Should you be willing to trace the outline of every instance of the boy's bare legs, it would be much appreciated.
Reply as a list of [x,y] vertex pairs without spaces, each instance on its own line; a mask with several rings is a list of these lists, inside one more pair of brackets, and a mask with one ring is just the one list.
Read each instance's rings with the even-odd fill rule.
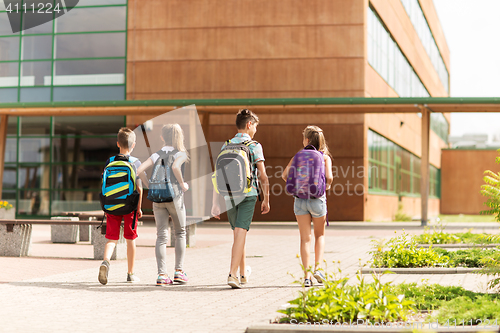
[[105,246],[105,249],[103,258],[104,260],[109,262],[110,260],[116,245],[118,241],[116,240],[108,240],[108,241]]
[[311,216],[308,214],[304,215],[295,215],[298,223],[300,238],[300,252],[302,263],[304,267],[304,273],[306,279],[311,279],[311,272],[308,271],[310,264],[310,253],[311,231]]
[[324,238],[326,221],[326,216],[316,218],[312,218],[314,228],[315,244],[315,261],[314,270],[316,271],[322,263],[323,259],[325,242]]
[[134,272],[134,268],[136,252],[136,246],[135,239],[133,240],[127,240],[129,239],[126,240],[127,244],[127,252],[128,270],[128,274],[133,274]]
[[240,228],[236,227],[233,231],[234,240],[233,241],[231,260],[230,271],[231,276],[237,277],[238,268],[242,262],[242,258],[245,254],[245,245],[247,230]]
[[110,260],[116,245],[118,241],[116,240],[108,240],[107,244],[106,242],[103,258],[104,259],[100,266],[99,271],[98,279],[101,284],[106,285],[108,281],[107,279],[108,277],[109,268],[110,264]]

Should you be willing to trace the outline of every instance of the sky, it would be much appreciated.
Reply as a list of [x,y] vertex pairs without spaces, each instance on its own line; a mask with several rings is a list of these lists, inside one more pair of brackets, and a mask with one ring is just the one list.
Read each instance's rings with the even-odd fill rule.
[[[433,0],[450,50],[451,67],[450,76],[451,97],[500,97],[500,22],[499,18],[500,10],[500,0]],[[500,113],[451,113],[450,135],[459,136],[469,133],[485,133],[490,135],[490,140],[500,141]]]

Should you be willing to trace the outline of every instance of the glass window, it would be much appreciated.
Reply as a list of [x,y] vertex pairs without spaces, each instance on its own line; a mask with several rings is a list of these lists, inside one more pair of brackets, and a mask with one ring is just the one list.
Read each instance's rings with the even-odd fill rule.
[[18,60],[19,58],[19,37],[2,37],[4,38],[0,38],[0,61]]
[[[60,162],[67,161],[72,162],[100,162],[102,163],[112,156],[118,153],[118,149],[116,143],[116,136],[109,138],[104,137],[102,138],[53,138],[53,162]],[[75,151],[78,155],[75,156]]]
[[50,96],[51,92],[50,88],[22,88],[20,92],[20,102],[50,102],[51,100]]
[[19,82],[18,71],[19,73],[19,63],[15,62],[13,63],[0,63],[0,87],[18,86]]
[[[42,14],[37,12],[33,13],[28,11],[28,12],[23,14],[23,20],[22,24],[23,28],[23,35],[30,34],[51,34],[53,29],[53,14],[47,13]],[[37,1],[35,4],[35,8],[40,8]]]
[[15,138],[7,138],[6,143],[5,159],[5,163],[13,162],[17,162],[17,139]]
[[[0,13],[0,35],[4,35],[9,36],[15,35],[15,33],[13,33],[11,24],[7,13]],[[0,1],[1,6],[3,6],[3,1]]]
[[82,85],[117,84],[123,84],[125,81],[125,60],[87,60],[55,61],[55,68],[54,85]]
[[48,59],[52,59],[52,36],[51,35],[47,36],[26,36],[22,38],[22,60]]
[[10,116],[8,117],[8,121],[7,134],[10,135],[17,135],[17,125],[18,117]]
[[125,100],[125,91],[124,86],[97,86],[95,87],[54,87],[53,96],[53,101],[104,101]]
[[[26,13],[23,13],[22,21],[23,25],[23,34],[31,34],[52,33],[52,27],[54,15],[58,16],[57,12],[51,12],[48,7],[47,3],[50,1],[43,2],[45,3],[45,10],[41,11],[41,5],[42,1],[31,1],[23,0],[26,5],[27,9]],[[58,15],[63,15],[62,8]],[[36,11],[33,14],[33,5]]]
[[51,73],[52,63],[49,61],[37,61],[35,62],[22,62],[21,71],[21,86],[38,86],[42,85],[49,86],[51,85]]
[[[0,103],[13,103],[18,101],[18,89],[16,88],[2,88],[4,89],[0,89]],[[0,83],[2,79],[0,76]]]
[[34,190],[20,190],[18,193],[18,204],[17,211],[18,215],[24,216],[28,215],[35,216],[40,216],[49,215],[50,195],[50,191]]
[[19,157],[19,162],[50,162],[50,139],[34,138],[21,138],[19,141],[20,148]]
[[4,168],[3,179],[3,188],[6,189],[16,189],[17,183],[16,184],[17,176],[17,168],[14,164],[14,166],[6,164]]
[[21,124],[21,132],[18,134],[24,136],[31,135],[50,135],[50,117],[23,117],[18,120]]
[[85,8],[76,8],[68,12],[64,15],[56,19],[56,33],[75,32],[110,31],[122,31],[126,30],[126,6],[121,7],[107,7]]
[[100,116],[98,117],[77,116],[73,117],[53,117],[54,127],[54,135],[110,135],[115,136],[120,128],[124,126],[124,116]]
[[52,193],[52,214],[59,214],[63,212],[72,211],[87,211],[100,210],[101,208],[99,200],[99,192],[93,191],[58,191]]
[[[127,4],[127,0],[80,0],[78,3],[77,7],[86,6],[106,5],[114,5]],[[68,1],[67,4],[69,4]]]
[[100,33],[96,34],[86,34],[56,35],[56,45],[55,58],[80,58],[103,57],[125,57],[126,33]]
[[101,165],[86,165],[66,164],[53,166],[53,170],[52,189],[90,189],[99,190],[101,185],[100,181],[103,170],[104,163]]
[[50,184],[49,180],[50,174],[50,168],[46,165],[22,165],[18,167],[19,188],[29,189],[44,188],[50,188]]

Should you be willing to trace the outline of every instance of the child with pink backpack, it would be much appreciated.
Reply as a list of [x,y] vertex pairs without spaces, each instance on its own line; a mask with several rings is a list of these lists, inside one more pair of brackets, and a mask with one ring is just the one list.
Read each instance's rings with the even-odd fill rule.
[[310,125],[303,130],[303,142],[304,148],[291,159],[284,171],[282,177],[286,182],[285,192],[295,197],[294,210],[298,224],[300,236],[300,252],[305,275],[304,286],[308,287],[312,286],[310,258],[311,226],[311,219],[314,227],[315,245],[315,260],[313,276],[320,284],[324,278],[319,265],[323,261],[325,225],[327,220],[326,192],[330,187],[333,180],[332,161],[323,132],[319,127]]

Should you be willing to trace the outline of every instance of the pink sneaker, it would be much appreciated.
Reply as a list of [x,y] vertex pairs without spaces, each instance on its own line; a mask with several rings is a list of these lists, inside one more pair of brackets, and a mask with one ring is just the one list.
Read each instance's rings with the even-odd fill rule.
[[167,276],[158,275],[156,283],[157,286],[162,286],[170,284],[173,284],[172,280]]
[[182,284],[186,284],[188,282],[188,278],[186,273],[183,271],[175,271],[174,276],[174,282]]

